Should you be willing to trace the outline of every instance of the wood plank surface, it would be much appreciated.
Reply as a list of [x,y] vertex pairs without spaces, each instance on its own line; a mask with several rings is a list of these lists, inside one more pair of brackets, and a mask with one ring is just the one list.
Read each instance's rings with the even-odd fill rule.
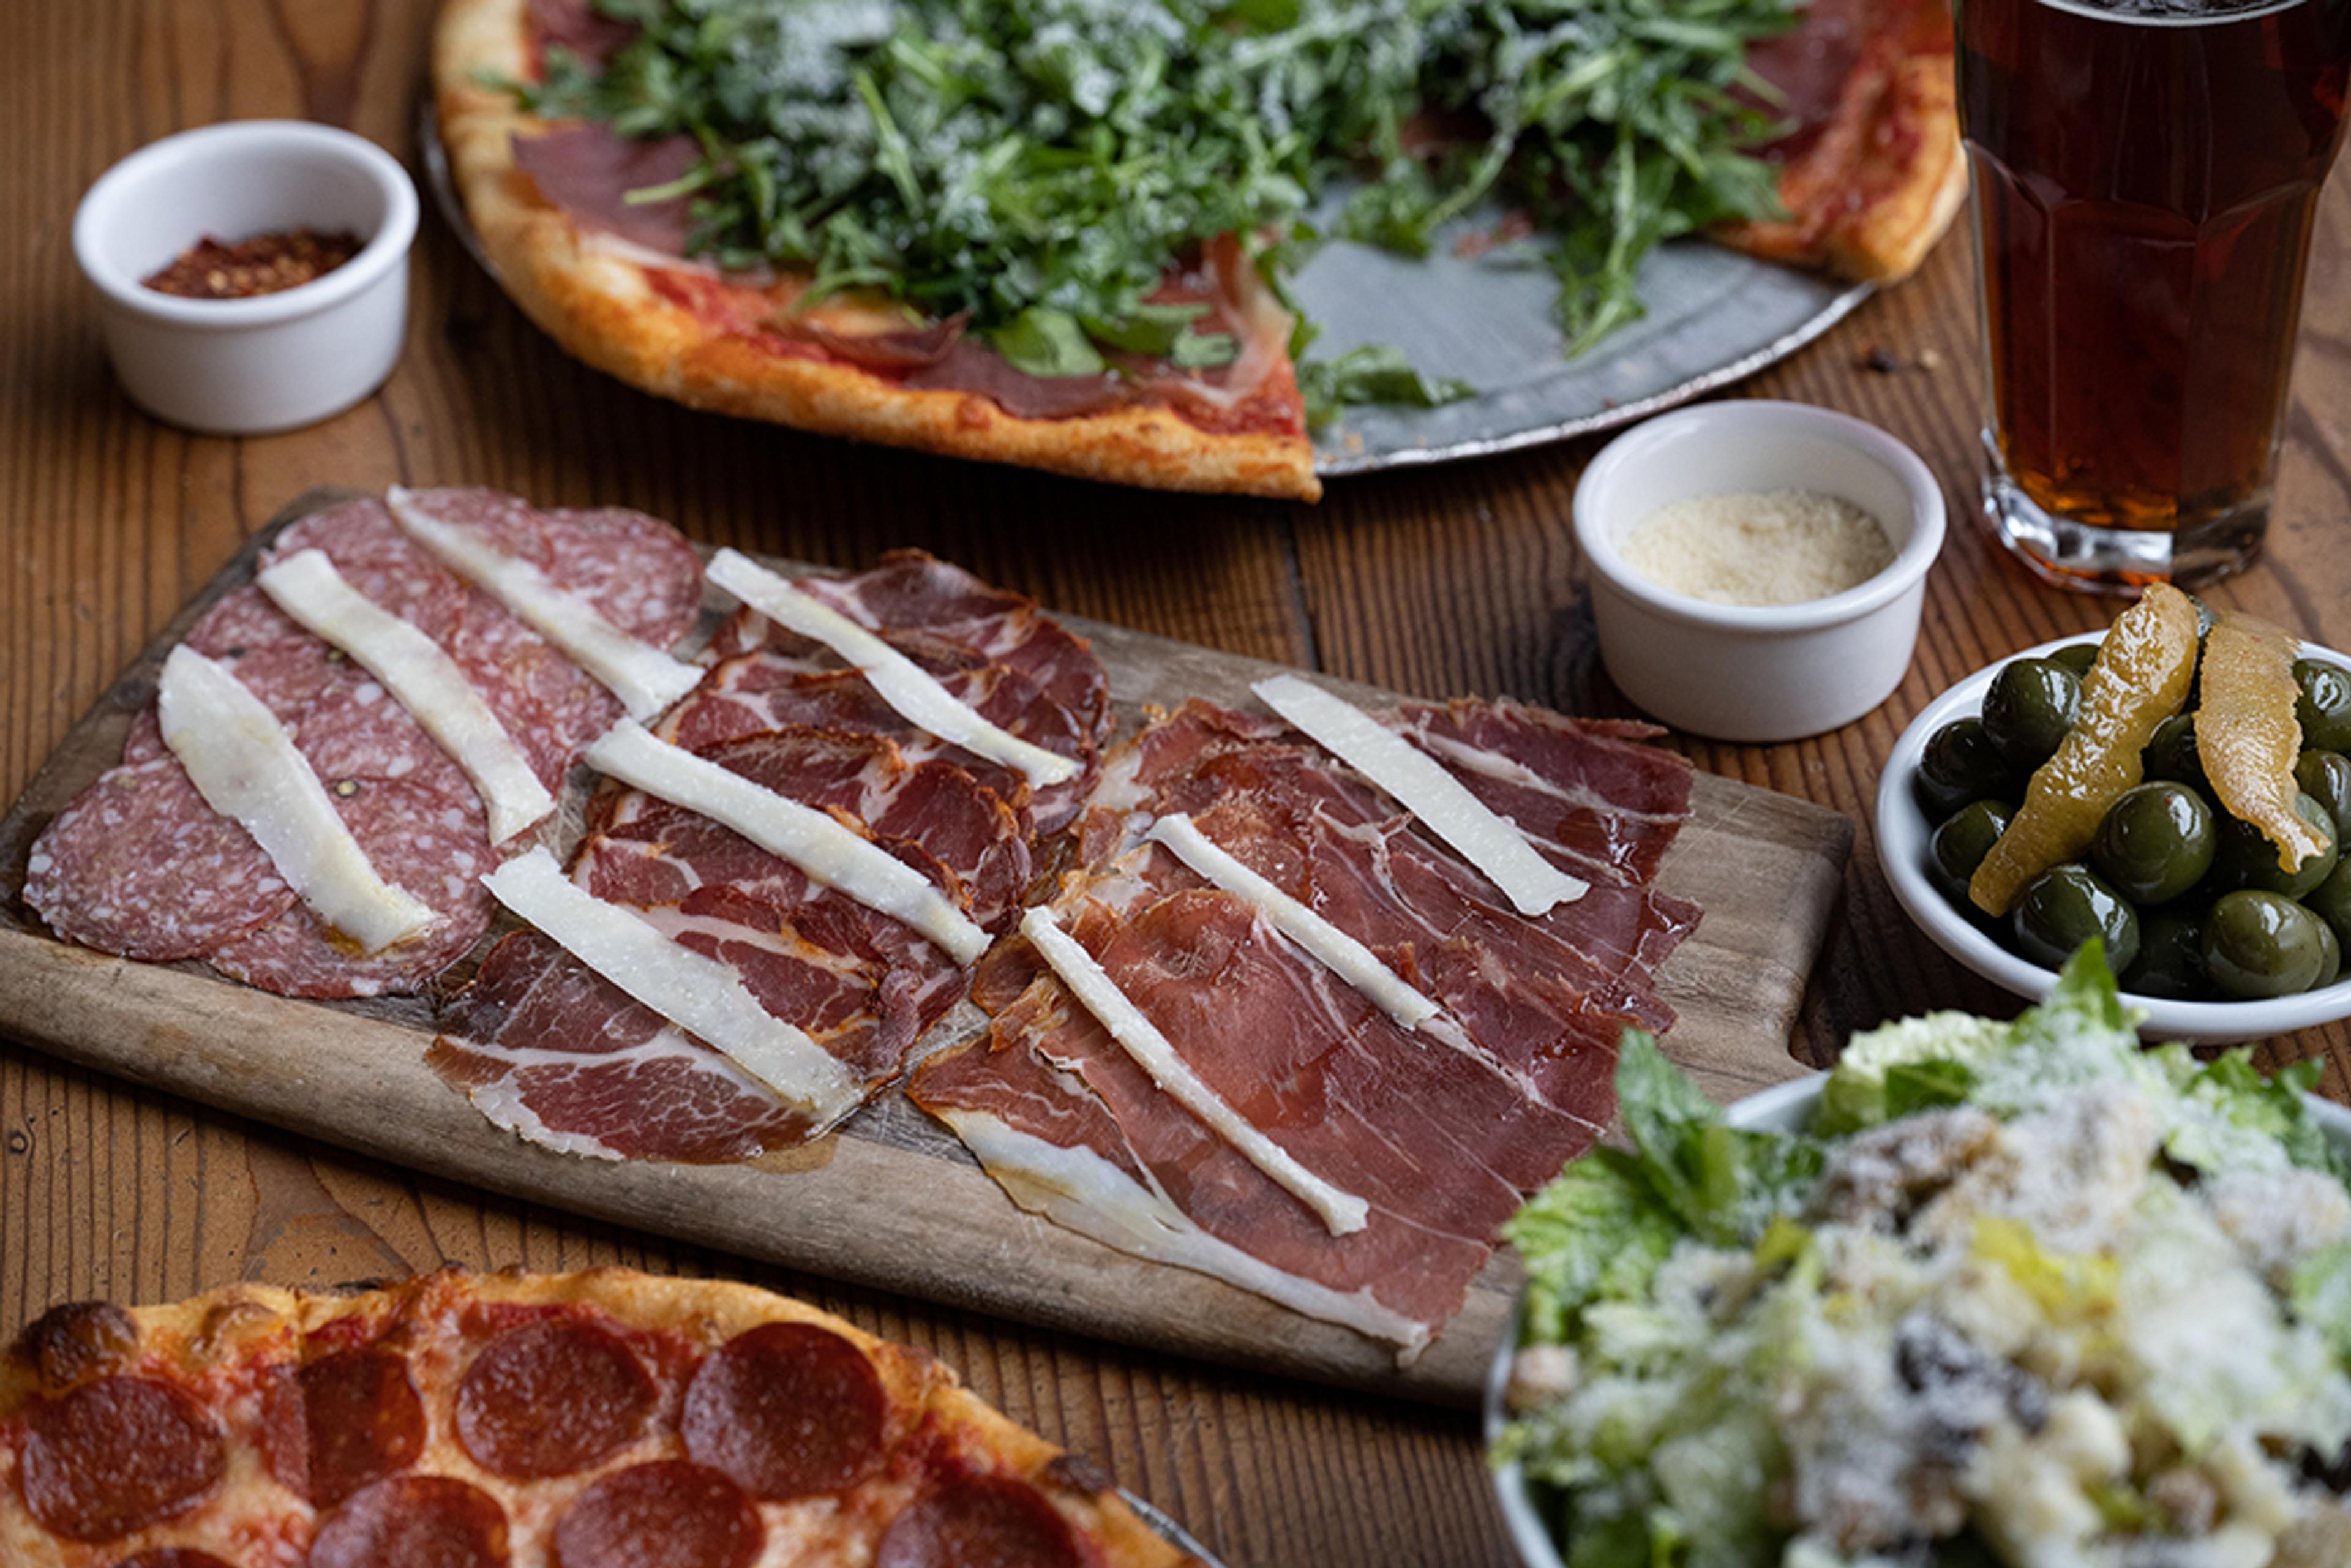
[[[165,656],[206,608],[252,578],[257,556],[277,529],[353,494],[329,486],[310,492],[255,534],[91,706],[0,822],[0,1030],[82,1065],[429,1173],[831,1277],[1176,1354],[1474,1408],[1520,1279],[1506,1253],[1481,1271],[1458,1317],[1408,1367],[1376,1342],[1189,1270],[1132,1258],[1019,1210],[947,1132],[892,1091],[831,1136],[745,1166],[681,1166],[579,1159],[530,1146],[476,1114],[423,1066],[435,1013],[425,997],[320,1003],[275,997],[229,980],[193,960],[162,967],[117,960],[55,940],[19,899],[28,851],[54,815],[119,759],[131,717],[151,703]],[[1725,1102],[1802,1072],[1786,1048],[1852,840],[1844,817],[1786,796],[1704,773],[1694,783],[1691,821],[1663,862],[1658,885],[1706,910],[1700,926],[1659,971],[1659,992],[1679,1013],[1667,1051]],[[1282,666],[1070,616],[1104,663],[1123,735],[1189,697],[1246,706],[1251,684]],[[914,1050],[924,1055],[977,1035],[985,1018],[968,1005],[953,1009]],[[591,774],[576,772],[549,846],[568,863]],[[435,988],[455,988],[512,921],[503,919]],[[1392,700],[1373,688],[1325,683],[1366,705]],[[725,614],[714,602],[689,637],[697,644]],[[795,576],[808,566],[768,557],[766,564]]]
[[[219,119],[306,114],[360,130],[416,165],[411,132],[429,8],[424,0],[82,0],[0,6],[0,799],[13,799],[109,682],[286,498],[317,484],[482,482],[561,502],[640,505],[710,542],[852,566],[889,544],[919,544],[1077,613],[1419,695],[1505,692],[1579,712],[1626,712],[1598,666],[1568,498],[1597,441],[1335,485],[1321,507],[1136,494],[845,445],[682,412],[574,366],[527,326],[428,213],[418,245],[408,354],[382,393],[319,428],[247,442],[190,437],[148,422],[113,387],[69,250],[72,204],[108,164],[153,137]],[[742,1278],[794,1292],[953,1362],[980,1393],[1176,1514],[1236,1565],[1501,1565],[1510,1561],[1467,1417],[917,1303],[611,1227],[353,1155],[0,1043],[0,1335],[66,1298],[168,1299],[241,1278],[328,1282],[460,1262],[566,1269],[599,1262]],[[1907,718],[1951,680],[2017,647],[2103,623],[2112,608],[2038,586],[1973,528],[1979,384],[1970,263],[1956,235],[1914,281],[1873,300],[1828,339],[1740,390],[1832,405],[1879,423],[1915,446],[1944,482],[1957,527],[1931,579],[1918,656],[1899,691],[1878,712],[1826,737],[1773,747],[1687,744],[1700,767],[1813,800],[1855,818],[1860,835],[1795,1040],[1816,1062],[1853,1029],[1932,1006],[2011,1011],[2015,1002],[1960,971],[1906,923],[1876,869],[1865,814],[1880,761]],[[2338,648],[2351,642],[2351,180],[2339,171],[2323,207],[2267,561],[2213,594]],[[2276,1041],[2267,1060],[2322,1059],[2328,1093],[2346,1095],[2351,1030],[2336,1025]],[[1875,347],[1899,368],[1866,368]]]

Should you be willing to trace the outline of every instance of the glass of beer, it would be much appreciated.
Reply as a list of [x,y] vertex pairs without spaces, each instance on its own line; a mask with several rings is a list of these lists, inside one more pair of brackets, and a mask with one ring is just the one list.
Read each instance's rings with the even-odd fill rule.
[[2043,577],[2069,587],[2127,592],[2152,580],[2196,582],[2241,569],[2258,551],[2267,518],[2317,196],[2345,134],[2346,77],[2351,77],[2351,0],[1956,0],[1958,93],[1970,163],[1987,377],[1986,518],[2006,545]]

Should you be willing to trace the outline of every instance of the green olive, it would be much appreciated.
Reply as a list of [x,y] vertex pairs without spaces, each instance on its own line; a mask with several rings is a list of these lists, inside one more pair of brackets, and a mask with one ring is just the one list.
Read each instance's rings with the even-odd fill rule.
[[2311,750],[2303,752],[2295,767],[2295,777],[2302,792],[2326,807],[2335,823],[2338,843],[2351,833],[2351,758],[2335,751]]
[[2340,941],[2351,942],[2351,860],[2338,862],[2336,869],[2302,901],[2304,906],[2332,929]]
[[2313,891],[2334,871],[2338,862],[2338,848],[2332,814],[2315,800],[2305,794],[2297,796],[2296,811],[2320,833],[2325,846],[2290,873],[2280,866],[2277,848],[2258,828],[2223,813],[2217,818],[2217,848],[2210,873],[2210,886],[2213,892],[2249,888],[2299,899]]
[[2296,711],[2305,747],[2337,752],[2351,751],[2351,670],[2328,661],[2304,659],[2296,661],[2292,668],[2299,689]]
[[2166,719],[2158,727],[2143,754],[2144,777],[2152,779],[2184,783],[2210,800],[2213,794],[2198,750],[2192,717],[2185,712]]
[[1983,727],[1995,749],[2011,767],[2028,772],[2040,767],[2055,752],[2074,721],[2079,704],[2080,683],[2073,671],[2047,658],[2023,658],[2011,661],[1996,674],[1986,692],[1982,711]]
[[2199,796],[2183,784],[2163,781],[2140,785],[2120,796],[2099,824],[2092,855],[2095,868],[2122,896],[2139,905],[2162,904],[2189,892],[2211,868],[2217,839],[2211,813]]
[[1973,918],[1980,913],[1968,896],[1968,887],[1977,869],[2012,819],[2012,810],[2003,801],[1986,800],[1971,802],[1943,822],[1931,838],[1928,877],[1946,898]]
[[2098,656],[2100,643],[2095,642],[2069,643],[2046,656],[2073,673],[2078,681],[2086,679]]
[[1920,804],[1931,820],[1940,822],[1973,800],[2020,798],[2022,781],[1991,744],[1980,719],[1962,718],[1938,729],[1926,745],[1913,787]]
[[2010,915],[2016,949],[2029,960],[2053,969],[2060,967],[2086,940],[2102,939],[2110,966],[2118,971],[2129,967],[2140,946],[2139,922],[2131,905],[2091,870],[2076,862],[2053,867],[2026,886]]
[[2203,967],[2201,954],[2202,923],[2196,914],[2174,908],[2147,911],[2140,917],[2140,948],[2133,964],[2121,975],[2121,989],[2129,994],[2169,999],[2192,999],[2209,995],[2210,988]]
[[2319,973],[2308,988],[2315,990],[2335,984],[2341,975],[2343,951],[2339,939],[2328,925],[2321,919],[2317,924],[2322,942],[2322,959]]
[[2321,971],[2325,955],[2322,921],[2291,900],[2273,892],[2245,890],[2227,894],[2215,902],[2207,918],[2202,945],[2203,964],[2216,988],[2227,997],[2241,999],[2269,998],[2308,990]]

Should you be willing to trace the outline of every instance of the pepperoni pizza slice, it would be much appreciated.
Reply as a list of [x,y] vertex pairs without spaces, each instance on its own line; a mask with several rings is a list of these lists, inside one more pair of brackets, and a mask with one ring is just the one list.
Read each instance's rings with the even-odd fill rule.
[[1812,0],[1798,28],[1749,50],[1748,66],[1775,96],[1767,107],[1789,120],[1792,129],[1760,154],[1778,166],[1783,219],[1729,225],[1718,235],[1735,248],[1771,260],[1821,267],[1857,279],[1893,283],[1912,274],[1950,225],[1965,195],[1968,177],[1958,122],[1951,19],[1944,0]]
[[0,1562],[23,1568],[749,1568],[780,1564],[888,1568],[1170,1568],[1191,1560],[1148,1531],[1097,1469],[1020,1428],[968,1394],[949,1371],[919,1351],[877,1339],[812,1308],[745,1286],[602,1270],[568,1275],[439,1273],[352,1296],[320,1295],[246,1283],[167,1306],[130,1310],[99,1302],[57,1307],[30,1326],[0,1364]]

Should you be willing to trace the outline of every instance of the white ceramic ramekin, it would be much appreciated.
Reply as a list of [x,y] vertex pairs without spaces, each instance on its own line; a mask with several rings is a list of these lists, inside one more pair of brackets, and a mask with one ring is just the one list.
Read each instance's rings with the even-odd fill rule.
[[[72,235],[78,263],[99,293],[106,342],[120,379],[132,399],[167,423],[206,434],[262,434],[311,423],[351,406],[381,386],[399,357],[406,326],[408,256],[418,223],[415,190],[399,163],[376,144],[346,131],[304,121],[253,120],[207,126],[157,141],[113,166],[85,193]],[[230,241],[301,227],[357,233],[366,243],[355,258],[314,281],[270,295],[231,300],[191,299],[148,289],[141,282],[206,235]]]
[[[1874,425],[1832,411],[1783,402],[1736,401],[1691,406],[1646,422],[1610,444],[1584,472],[1573,501],[1575,532],[1587,564],[1601,654],[1615,685],[1635,705],[1677,728],[1728,741],[1769,742],[1801,738],[1841,727],[1876,707],[1899,684],[1914,652],[1927,574],[1946,537],[1946,507],[1939,485],[1914,452]],[[1843,593],[1794,606],[1750,607],[1719,604],[1671,591],[1638,575],[1625,561],[1617,541],[1662,506],[1703,496],[1805,488],[1846,499],[1879,519],[1896,552],[1880,574]]]
[[[1562,1568],[1562,1543],[1553,1540],[1529,1481],[1515,1463],[1497,1468],[1494,1476],[1498,1500],[1511,1540],[1526,1568]],[[1747,1097],[1727,1108],[1726,1119],[1731,1126],[1783,1133],[1802,1132],[1815,1114],[1828,1074],[1816,1073]],[[1510,1418],[1504,1400],[1520,1330],[1519,1312],[1514,1309],[1489,1367],[1484,1410],[1484,1434],[1490,1446]],[[2335,1146],[2351,1155],[2351,1110],[2333,1102],[2305,1096],[2315,1120]]]

